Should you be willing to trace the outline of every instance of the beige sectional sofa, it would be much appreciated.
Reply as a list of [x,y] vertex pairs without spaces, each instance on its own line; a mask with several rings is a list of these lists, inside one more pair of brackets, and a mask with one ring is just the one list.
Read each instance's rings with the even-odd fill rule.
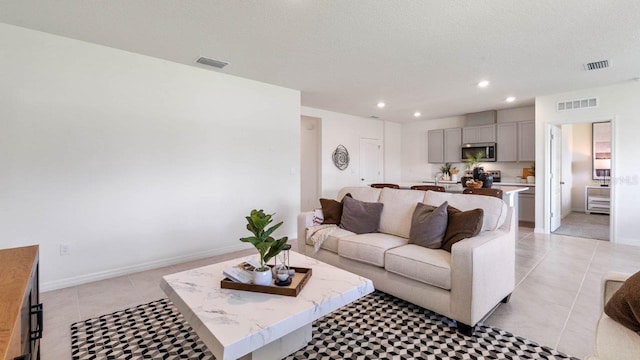
[[[514,288],[515,278],[515,238],[514,209],[500,199],[487,196],[385,188],[350,187],[340,190],[337,201],[349,192],[354,199],[367,202],[379,202],[383,204],[378,233],[356,234],[341,228],[324,225],[322,231],[314,221],[314,212],[305,212],[298,216],[298,235],[300,251],[309,256],[371,279],[377,289],[446,316],[457,321],[459,331],[469,333],[473,331],[473,326],[502,301],[506,302]],[[438,206],[445,201],[462,211],[482,208],[484,212],[482,230],[478,236],[465,239],[453,245],[451,253],[441,249],[432,249],[408,243],[413,213],[418,202]],[[319,243],[317,233],[324,232]]]

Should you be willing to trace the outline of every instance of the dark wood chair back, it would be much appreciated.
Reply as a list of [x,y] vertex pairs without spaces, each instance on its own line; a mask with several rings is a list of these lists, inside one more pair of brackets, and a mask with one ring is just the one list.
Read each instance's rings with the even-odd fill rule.
[[428,190],[440,192],[445,192],[445,188],[443,186],[427,185],[415,185],[410,187],[411,190],[417,190],[428,191]]
[[503,190],[497,189],[492,189],[482,188],[478,189],[466,188],[463,190],[463,194],[473,194],[478,195],[491,196],[496,197],[502,199],[503,197]]
[[395,184],[387,183],[375,183],[370,185],[373,188],[385,188],[400,189],[399,185]]

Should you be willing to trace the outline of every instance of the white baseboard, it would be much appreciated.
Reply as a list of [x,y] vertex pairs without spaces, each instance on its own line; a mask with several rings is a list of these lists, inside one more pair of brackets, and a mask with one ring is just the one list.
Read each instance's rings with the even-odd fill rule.
[[247,249],[251,248],[251,244],[240,244],[234,245],[202,252],[202,251],[195,253],[151,261],[139,264],[112,269],[98,272],[71,277],[42,283],[40,289],[41,292],[50,291],[72,286],[80,285],[85,283],[107,279],[115,277],[158,268],[201,259]]

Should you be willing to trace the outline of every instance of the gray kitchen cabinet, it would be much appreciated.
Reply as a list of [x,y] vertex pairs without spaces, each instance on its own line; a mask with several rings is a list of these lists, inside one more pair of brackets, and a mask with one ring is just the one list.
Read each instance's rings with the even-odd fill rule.
[[428,163],[444,163],[444,129],[438,129],[436,130],[429,130],[428,133],[427,145],[428,155]]
[[495,123],[490,125],[486,125],[469,127],[462,128],[462,143],[466,144],[473,143],[496,143],[496,127]]
[[535,187],[531,186],[529,189],[519,193],[519,221],[531,223],[535,223]]
[[450,128],[448,129],[444,129],[444,162],[453,163],[457,163],[461,162],[462,133],[462,128]]
[[519,122],[518,127],[518,161],[535,161],[535,121],[525,121],[523,122]]
[[497,125],[497,156],[496,160],[500,162],[505,161],[510,161],[514,162],[518,160],[518,123],[501,123]]

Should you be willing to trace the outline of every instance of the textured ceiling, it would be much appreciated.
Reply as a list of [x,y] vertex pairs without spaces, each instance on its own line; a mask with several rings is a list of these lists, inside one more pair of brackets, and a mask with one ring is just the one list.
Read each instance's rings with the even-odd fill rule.
[[[413,112],[419,111],[428,119],[493,109],[531,105],[535,96],[627,81],[640,75],[640,0],[604,0],[476,0],[472,1],[394,0],[314,0],[144,0],[58,0],[54,1],[0,0],[0,22],[16,25],[199,67],[194,61],[200,55],[231,62],[224,70],[208,69],[301,90],[303,105],[363,116],[376,115],[383,119],[400,122],[414,121]],[[583,68],[584,62],[611,60],[611,68],[587,72]],[[474,85],[483,78],[491,81],[489,88],[479,89]],[[511,95],[518,99],[512,104],[505,103],[504,99]],[[387,102],[384,110],[376,107],[377,101]]]

